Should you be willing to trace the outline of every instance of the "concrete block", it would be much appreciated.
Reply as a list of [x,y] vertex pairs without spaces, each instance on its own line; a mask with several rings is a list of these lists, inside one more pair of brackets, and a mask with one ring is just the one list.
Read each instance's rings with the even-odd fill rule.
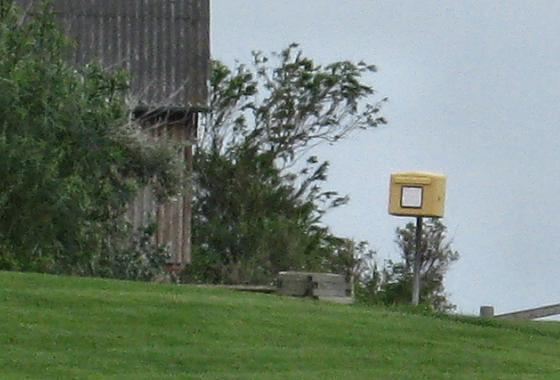
[[289,271],[291,272],[279,272],[279,286],[278,290],[280,294],[302,297],[310,297],[334,301],[341,303],[352,303],[353,299],[352,282],[341,275],[329,273],[297,272]]
[[480,317],[486,318],[490,318],[494,317],[494,308],[491,306],[481,306],[480,309]]

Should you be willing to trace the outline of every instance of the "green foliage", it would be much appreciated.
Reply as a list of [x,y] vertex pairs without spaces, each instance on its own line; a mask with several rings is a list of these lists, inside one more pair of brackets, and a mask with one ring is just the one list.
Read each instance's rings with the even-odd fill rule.
[[[238,157],[238,161],[232,162],[222,156],[198,153],[195,161],[197,186],[198,190],[193,210],[194,263],[189,271],[203,281],[238,283],[242,282],[267,283],[279,270],[296,269],[320,270],[325,267],[328,247],[331,243],[331,237],[326,228],[317,225],[317,210],[312,198],[297,198],[295,186],[283,178],[269,155],[257,153],[246,149]],[[321,166],[316,171],[324,171],[327,166]]]
[[329,270],[348,247],[345,240],[332,235],[321,223],[321,218],[328,210],[345,204],[348,200],[335,192],[322,190],[327,177],[328,163],[319,161],[315,156],[304,157],[310,148],[322,142],[334,143],[357,129],[370,129],[386,122],[379,114],[382,101],[372,103],[373,88],[364,84],[363,76],[373,71],[374,67],[364,63],[338,62],[324,66],[317,65],[297,49],[297,45],[292,45],[271,59],[260,53],[254,53],[252,66],[240,64],[233,71],[219,62],[213,62],[210,89],[211,112],[203,125],[194,162],[195,197],[193,211],[193,264],[185,275],[188,280],[238,283],[243,282],[264,283],[272,281],[277,272],[283,270]]
[[277,159],[290,163],[310,148],[322,142],[332,143],[340,140],[357,129],[371,129],[387,122],[380,114],[381,104],[387,100],[373,101],[374,89],[365,83],[364,76],[377,70],[375,66],[360,62],[356,64],[348,61],[336,62],[322,67],[303,54],[295,43],[281,52],[273,55],[274,62],[260,52],[253,52],[253,63],[249,66],[241,64],[231,70],[218,61],[213,61],[210,89],[211,112],[203,129],[200,145],[204,151],[215,151],[227,156],[242,146],[251,146],[262,152],[267,152]]
[[[154,280],[159,276],[163,275],[163,269],[169,257],[167,252],[164,247],[156,245],[153,238],[156,232],[157,225],[154,222],[144,227],[134,233],[123,234],[121,238],[124,240],[116,249],[107,249],[94,264],[96,267],[92,268],[92,272],[98,276],[105,277],[131,280],[148,281]],[[132,234],[132,240],[129,239]]]
[[151,144],[142,134],[139,126],[131,120],[126,100],[128,77],[124,72],[109,73],[96,64],[74,69],[65,62],[71,46],[56,25],[55,18],[47,1],[23,22],[20,10],[3,3],[0,24],[0,269],[44,271],[61,273],[96,274],[108,255],[115,255],[118,250],[131,250],[132,246],[124,236],[128,229],[122,217],[128,203],[140,186],[151,184],[162,198],[179,189],[179,174],[173,160],[174,154],[168,147]]
[[[389,261],[382,270],[374,268],[359,279],[357,286],[357,298],[366,303],[381,303],[387,305],[410,304],[412,290],[411,286],[412,282],[414,261],[416,249],[415,241],[416,227],[414,223],[409,223],[403,228],[397,228],[395,241],[401,253],[401,261],[397,262]],[[436,311],[443,312],[450,311],[456,308],[447,299],[444,289],[444,277],[450,265],[459,259],[459,253],[451,248],[451,242],[447,238],[447,227],[438,219],[432,219],[424,222],[422,230],[422,242],[420,250],[422,256],[421,265],[421,284],[420,303]]]

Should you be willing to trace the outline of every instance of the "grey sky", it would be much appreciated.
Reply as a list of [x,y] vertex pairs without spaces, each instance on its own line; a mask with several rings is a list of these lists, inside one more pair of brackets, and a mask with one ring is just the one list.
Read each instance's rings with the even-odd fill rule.
[[387,214],[388,182],[391,171],[422,170],[441,172],[448,176],[448,195],[445,222],[462,257],[448,274],[447,287],[453,301],[464,313],[477,313],[481,304],[493,304],[499,312],[560,302],[560,172],[559,168],[560,70],[560,1],[400,1],[326,0],[212,0],[212,52],[214,57],[231,64],[234,59],[248,60],[250,50],[276,51],[295,41],[300,43],[305,52],[319,62],[347,59],[364,60],[377,65],[380,71],[372,78],[379,94],[391,98],[384,111],[390,125],[354,137],[337,146],[321,148],[320,156],[331,161],[330,186],[352,197],[351,205],[328,216],[327,223],[339,234],[370,241],[382,258],[395,257],[394,228],[412,219],[392,217]]

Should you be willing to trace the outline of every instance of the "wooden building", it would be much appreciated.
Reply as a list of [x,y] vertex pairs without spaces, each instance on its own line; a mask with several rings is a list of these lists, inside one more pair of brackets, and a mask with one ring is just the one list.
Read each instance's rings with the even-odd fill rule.
[[[62,24],[64,32],[75,41],[76,47],[70,60],[73,65],[80,66],[96,60],[109,69],[124,68],[132,75],[131,92],[136,105],[133,111],[134,115],[152,137],[160,139],[170,139],[184,143],[185,147],[180,154],[189,174],[192,164],[192,146],[196,137],[199,114],[207,109],[207,84],[209,72],[209,0],[53,0],[54,9]],[[182,194],[166,204],[157,204],[149,188],[142,190],[128,212],[129,219],[136,229],[153,218],[158,222],[157,243],[167,245],[172,256],[169,268],[176,269],[191,261],[191,211],[192,191],[188,186]],[[15,0],[28,12],[41,0]]]

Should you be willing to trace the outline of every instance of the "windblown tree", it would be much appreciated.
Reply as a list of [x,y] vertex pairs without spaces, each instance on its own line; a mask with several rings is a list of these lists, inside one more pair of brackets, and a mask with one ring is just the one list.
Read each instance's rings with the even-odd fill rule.
[[67,53],[72,47],[58,28],[48,2],[24,20],[21,12],[8,1],[0,1],[0,270],[33,270],[60,273],[89,274],[134,278],[150,278],[149,264],[134,266],[134,260],[147,260],[151,240],[139,238],[137,250],[131,246],[127,226],[122,216],[128,203],[140,187],[151,183],[162,199],[178,190],[180,175],[174,161],[175,153],[172,149],[149,142],[136,123],[132,122],[126,100],[129,79],[124,72],[110,73],[94,64],[78,69],[70,67],[66,62]]
[[[390,261],[379,271],[377,267],[361,278],[358,292],[363,302],[382,303],[386,305],[403,304],[409,304],[412,293],[412,286],[413,270],[416,252],[416,227],[414,223],[407,223],[404,228],[397,228],[395,241],[401,254],[401,260],[396,262]],[[421,283],[420,304],[426,305],[434,310],[443,312],[452,310],[456,307],[450,303],[445,292],[444,283],[444,277],[451,264],[459,259],[459,253],[451,247],[452,242],[448,239],[446,226],[438,219],[431,219],[424,222],[422,233],[422,243],[420,248],[421,258]]]
[[193,212],[193,264],[189,270],[188,277],[203,281],[238,283],[243,282],[269,282],[279,270],[296,269],[318,270],[331,268],[347,241],[331,234],[320,221],[327,210],[346,204],[348,199],[323,188],[327,176],[328,164],[311,155],[311,149],[321,143],[335,143],[357,130],[373,128],[386,123],[380,112],[384,99],[376,100],[374,89],[364,82],[375,69],[371,64],[343,61],[321,66],[306,56],[294,44],[270,58],[260,53],[253,53],[253,62],[249,65],[239,64],[233,70],[218,62],[213,62],[210,89],[210,111],[202,129],[194,162],[195,197]]
[[[444,289],[444,277],[450,265],[459,259],[459,253],[451,248],[451,241],[447,237],[447,227],[438,219],[429,219],[422,230],[422,241],[420,249],[421,258],[420,275],[422,287],[420,297],[420,303],[432,306],[435,310],[444,311],[452,310],[454,306],[448,302]],[[401,289],[410,300],[411,292],[411,281],[416,251],[415,237],[416,233],[416,226],[412,223],[407,223],[404,228],[397,228],[395,241],[400,250],[403,262],[400,266],[395,264],[389,270],[399,277],[397,282],[402,283],[396,287]]]

